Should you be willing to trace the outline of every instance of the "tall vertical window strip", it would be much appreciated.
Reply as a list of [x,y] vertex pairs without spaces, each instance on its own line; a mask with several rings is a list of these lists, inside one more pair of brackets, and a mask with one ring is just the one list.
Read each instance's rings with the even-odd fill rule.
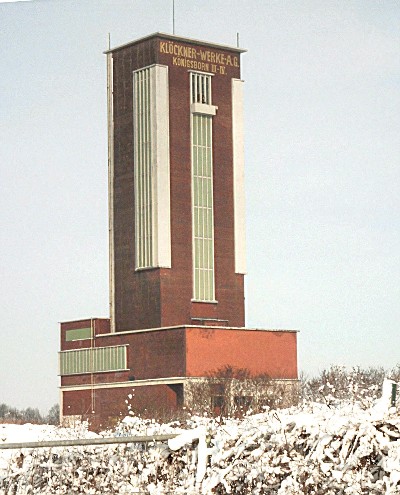
[[213,301],[215,296],[214,258],[213,195],[212,139],[212,117],[207,115],[192,114],[192,180],[193,202],[193,236],[194,280],[194,299],[200,301]]
[[134,73],[134,143],[135,149],[134,153],[135,159],[134,170],[135,192],[135,268],[147,268],[153,266],[153,247],[152,218],[153,212],[152,189],[151,146],[150,95],[150,69],[144,69]]

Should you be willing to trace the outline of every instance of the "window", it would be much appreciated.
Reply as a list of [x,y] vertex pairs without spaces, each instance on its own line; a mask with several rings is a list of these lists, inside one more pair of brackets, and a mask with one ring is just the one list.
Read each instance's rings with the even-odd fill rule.
[[89,327],[87,328],[75,329],[67,330],[65,336],[65,340],[68,342],[77,340],[81,340],[90,339],[91,337],[91,328]]
[[153,217],[152,183],[151,128],[150,80],[150,68],[145,69],[134,72],[134,137],[135,159],[135,255],[135,268],[147,268],[153,266],[153,235],[152,231]]
[[253,398],[251,397],[253,396],[235,396],[234,399],[235,406],[240,409],[247,409],[251,406]]
[[156,64],[133,72],[133,144],[134,186],[134,212],[135,230],[134,235],[135,257],[134,261],[136,270],[158,267],[171,268],[170,199],[170,162],[169,139],[169,100],[168,67]]
[[211,385],[211,391],[212,395],[217,396],[225,396],[226,393],[225,386],[223,383],[214,383],[212,384]]
[[[199,73],[190,73],[191,97],[192,109],[191,120],[192,134],[191,138],[192,156],[192,205],[193,227],[193,300],[214,302],[215,298],[214,259],[214,232],[213,199],[213,171],[212,148],[212,115],[215,115],[215,109],[211,104],[211,75]],[[211,113],[210,108],[214,109]]]
[[67,375],[83,373],[91,373],[113,371],[123,370],[127,369],[127,346],[116,346],[93,348],[89,348],[60,352],[60,375]]
[[194,284],[194,299],[200,301],[211,301],[215,300],[214,273],[214,239],[213,196],[212,137],[212,117],[206,115],[194,114],[192,118],[192,182],[193,206],[192,210],[193,218]]
[[200,103],[204,104],[211,105],[211,76],[206,74],[196,73],[191,73],[191,103]]
[[212,409],[215,411],[221,412],[224,409],[225,405],[225,398],[224,396],[216,395],[211,397],[212,405]]

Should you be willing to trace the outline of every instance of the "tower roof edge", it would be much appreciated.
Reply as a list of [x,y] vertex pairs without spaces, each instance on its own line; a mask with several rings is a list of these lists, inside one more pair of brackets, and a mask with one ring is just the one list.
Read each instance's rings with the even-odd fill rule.
[[112,48],[103,52],[105,54],[112,53],[119,50],[138,43],[154,38],[159,38],[164,40],[173,42],[174,41],[184,42],[186,43],[207,46],[212,48],[221,49],[232,51],[238,53],[244,53],[248,51],[242,48],[200,40],[173,35],[160,32],[157,32],[146,36]]

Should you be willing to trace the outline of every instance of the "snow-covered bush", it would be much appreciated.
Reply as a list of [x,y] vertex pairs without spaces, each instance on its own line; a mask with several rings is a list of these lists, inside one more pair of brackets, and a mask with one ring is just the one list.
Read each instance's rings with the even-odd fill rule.
[[296,380],[289,381],[272,379],[267,374],[253,375],[248,370],[231,366],[226,366],[211,373],[205,378],[191,380],[185,387],[186,405],[190,411],[196,414],[206,414],[212,416],[240,417],[251,412],[255,413],[262,412],[267,408],[287,407],[298,402],[298,384]]
[[306,380],[302,380],[301,391],[304,399],[324,403],[330,405],[340,400],[345,400],[358,403],[364,408],[369,408],[372,404],[381,395],[383,379],[386,377],[390,378],[397,382],[400,382],[400,365],[390,370],[386,370],[382,367],[375,367],[365,368],[355,367],[349,368],[342,366],[331,366],[329,369],[323,370],[319,376]]
[[[176,432],[179,436],[171,444],[163,443],[44,449],[11,452],[6,450],[0,456],[0,495],[61,495],[77,494],[98,495],[102,494],[185,495],[394,495],[400,494],[400,417],[389,413],[383,419],[375,420],[372,411],[363,409],[355,403],[337,401],[334,405],[307,402],[287,409],[272,410],[242,418],[212,418],[192,416],[185,424],[163,424],[130,416],[114,434],[121,435],[138,435]],[[62,435],[88,435],[87,429],[62,431]],[[46,439],[59,435],[58,430],[49,428]],[[200,442],[201,433],[194,434],[194,429],[204,434]]]
[[[105,435],[126,436],[167,434],[174,433],[178,436],[169,442],[144,444],[140,443],[85,447],[65,447],[0,451],[0,495],[67,495],[71,494],[108,495],[217,495],[400,495],[400,409],[390,408],[391,380],[385,380],[383,397],[375,400],[382,385],[377,383],[379,373],[357,369],[332,368],[306,383],[310,399],[286,409],[267,408],[260,414],[246,414],[241,417],[194,415],[167,424],[129,414],[114,431],[107,431]],[[37,439],[78,438],[94,436],[84,423],[75,429],[57,428],[53,426],[25,425],[4,425],[0,426],[0,442],[32,440],[33,431],[37,431]],[[225,380],[231,379],[231,396],[240,390],[232,370]],[[398,367],[385,375],[395,381],[399,380]],[[244,374],[241,379],[248,380],[250,375]]]

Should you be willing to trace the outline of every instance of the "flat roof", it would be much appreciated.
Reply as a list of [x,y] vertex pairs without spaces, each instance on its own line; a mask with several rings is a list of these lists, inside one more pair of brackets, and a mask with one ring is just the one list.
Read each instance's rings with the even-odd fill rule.
[[122,45],[120,45],[103,52],[105,54],[111,53],[129,46],[157,37],[171,41],[177,41],[184,42],[190,44],[199,44],[210,47],[219,49],[223,49],[233,51],[240,53],[248,52],[247,50],[242,48],[226,45],[220,44],[194,39],[179,36],[158,32],[151,34],[146,36],[127,43]]
[[211,330],[221,330],[225,331],[238,330],[245,332],[251,332],[258,331],[256,332],[291,333],[299,333],[300,331],[296,329],[267,329],[259,328],[237,327],[224,326],[204,325],[200,325],[185,324],[176,326],[140,329],[132,330],[118,331],[102,334],[96,334],[96,337],[114,336],[138,333],[143,333],[152,332],[173,330],[184,329],[198,329],[202,330],[206,329]]

